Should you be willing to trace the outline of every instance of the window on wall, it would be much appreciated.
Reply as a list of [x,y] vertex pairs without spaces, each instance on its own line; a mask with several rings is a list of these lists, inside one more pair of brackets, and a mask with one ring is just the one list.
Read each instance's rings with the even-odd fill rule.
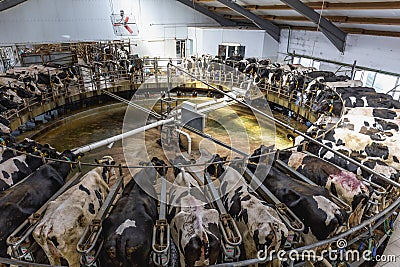
[[186,57],[186,40],[176,40],[176,57],[178,58],[182,58]]
[[400,98],[400,77],[398,77],[396,82],[396,86],[394,90],[391,92],[391,96],[392,95],[394,99],[399,100]]
[[[363,82],[363,86],[372,87],[378,92],[381,93],[386,93],[393,89],[395,87],[400,84],[400,78],[397,76],[388,75],[369,71],[356,71],[354,79],[356,80],[360,80]],[[390,94],[395,98],[393,99],[399,99],[400,93],[400,92],[396,92],[396,90],[394,90],[389,93]],[[400,86],[396,89],[400,91]]]
[[397,77],[390,75],[383,74],[379,73],[377,73],[374,84],[374,86],[373,86],[377,92],[385,93],[392,89],[396,86],[397,81]]
[[313,67],[317,69],[318,71],[320,67],[320,62],[319,61],[315,61],[314,59],[313,63]]
[[223,59],[226,59],[232,57],[240,56],[244,58],[245,56],[245,46],[241,46],[240,44],[222,44],[218,46],[218,56]]
[[307,67],[312,67],[313,65],[313,61],[311,59],[305,58],[301,58],[300,63],[302,66]]
[[362,80],[363,72],[364,71],[356,71],[354,76],[354,80]]
[[300,64],[305,67],[313,67],[319,70],[320,66],[320,62],[315,60],[304,58],[298,57],[294,57],[293,60],[293,64]]

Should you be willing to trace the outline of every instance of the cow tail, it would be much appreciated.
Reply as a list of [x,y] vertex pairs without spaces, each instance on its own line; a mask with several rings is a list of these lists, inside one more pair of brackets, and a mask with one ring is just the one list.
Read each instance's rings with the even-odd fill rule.
[[197,222],[201,232],[201,238],[203,246],[202,247],[201,251],[201,255],[205,257],[203,258],[206,259],[209,257],[210,248],[210,244],[207,232],[203,225],[203,223],[202,218],[198,215],[200,214],[199,207],[195,202],[194,200],[192,204],[193,206],[193,203],[196,210],[195,214]]
[[202,226],[202,242],[203,244],[201,252],[202,256],[204,256],[204,260],[205,259],[209,258],[210,248],[210,244],[209,240],[208,235],[205,229]]

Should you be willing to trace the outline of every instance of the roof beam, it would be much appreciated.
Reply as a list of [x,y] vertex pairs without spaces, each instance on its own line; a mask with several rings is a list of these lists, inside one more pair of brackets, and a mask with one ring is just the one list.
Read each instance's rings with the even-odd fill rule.
[[[325,10],[381,10],[396,9],[400,9],[400,1],[395,1],[393,2],[359,2],[345,3],[315,2],[311,2],[305,3],[307,6],[316,10],[321,10],[322,8]],[[261,10],[291,10],[292,8],[286,5],[246,5],[242,6],[250,11]],[[230,9],[226,7],[208,7],[209,10],[216,11],[227,11]],[[197,0],[200,1],[205,1],[209,2],[214,0]]]
[[[400,32],[388,31],[369,30],[358,28],[344,28],[346,27],[342,28],[341,29],[350,34],[357,34],[368,35],[383,36],[396,37],[400,37]],[[316,28],[314,27],[300,26],[291,26],[291,29],[296,30],[316,31]]]
[[230,9],[236,12],[245,17],[254,23],[259,28],[264,30],[277,41],[279,42],[280,38],[280,28],[276,25],[266,20],[265,20],[254,14],[248,10],[230,0],[216,0],[219,2],[223,4],[229,8]]
[[311,21],[318,25],[321,31],[331,42],[340,52],[344,52],[346,38],[347,34],[340,29],[331,22],[309,7],[299,0],[279,0],[289,6],[298,12]]
[[4,1],[0,1],[0,12],[15,6],[24,2],[28,0],[2,0]]
[[222,26],[225,27],[237,26],[237,23],[228,19],[227,19],[220,15],[213,12],[212,12],[205,7],[204,7],[193,2],[191,1],[193,0],[176,0],[179,2],[203,14],[213,19]]
[[[331,22],[340,23],[362,24],[383,25],[400,25],[400,18],[371,18],[359,17],[337,16],[325,16],[325,18],[330,20]],[[301,16],[283,16],[265,15],[260,16],[260,17],[267,20],[276,21],[292,21],[303,22],[310,21],[306,18]],[[242,20],[243,18],[242,16],[228,15],[224,15],[224,17],[229,19],[236,20]]]

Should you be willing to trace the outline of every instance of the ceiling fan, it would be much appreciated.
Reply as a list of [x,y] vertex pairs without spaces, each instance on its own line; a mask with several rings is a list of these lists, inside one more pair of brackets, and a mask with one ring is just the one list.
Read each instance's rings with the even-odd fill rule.
[[116,33],[117,31],[115,27],[123,27],[132,35],[134,32],[130,26],[128,25],[133,24],[137,24],[134,22],[129,23],[129,16],[125,16],[123,10],[120,10],[120,18],[116,19],[113,22],[113,26],[114,26]]

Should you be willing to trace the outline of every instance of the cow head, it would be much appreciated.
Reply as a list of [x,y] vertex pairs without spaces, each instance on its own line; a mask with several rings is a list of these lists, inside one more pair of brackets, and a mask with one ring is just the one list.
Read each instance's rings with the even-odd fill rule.
[[218,178],[223,174],[225,170],[223,166],[224,162],[225,160],[226,162],[227,157],[222,157],[218,154],[215,154],[209,162],[210,163],[211,163],[206,169],[206,170],[209,174]]
[[44,157],[51,158],[55,158],[57,157],[57,153],[56,149],[52,148],[50,145],[46,144],[44,145],[40,148],[40,155]]
[[267,154],[271,152],[274,152],[274,145],[270,146],[261,145],[260,147],[253,151],[253,153],[249,159],[249,161],[255,163],[264,162],[267,158]]
[[41,145],[35,141],[27,138],[26,138],[21,142],[19,143],[17,148],[18,150],[23,152],[32,153],[36,151],[40,148],[41,148]]
[[181,171],[180,165],[187,165],[191,164],[191,162],[187,160],[181,155],[178,155],[172,162],[172,163],[174,166],[173,171],[174,169],[174,176],[176,177]]
[[13,137],[12,136],[7,134],[8,135],[0,134],[0,146],[5,146],[10,147],[10,146],[14,141]]
[[[78,153],[76,154],[74,153],[70,150],[65,150],[60,154],[59,154],[58,158],[64,160],[71,162],[74,162],[80,159],[80,158],[85,155],[82,153]],[[71,168],[75,168],[76,167],[75,164],[70,164],[72,165]]]
[[0,124],[0,129],[1,133],[5,134],[9,134],[11,133],[11,129],[5,125],[1,123]]
[[96,164],[100,164],[104,165],[102,175],[103,180],[107,183],[109,183],[111,177],[115,175],[115,169],[113,165],[115,165],[115,163],[114,159],[110,156],[103,156],[102,159],[99,160],[95,159]]
[[151,161],[151,162],[155,168],[158,173],[162,176],[166,176],[168,169],[163,166],[167,166],[165,162],[166,161],[161,160],[156,157],[153,157]]
[[2,116],[0,114],[0,123],[8,127],[10,127],[10,123],[11,124],[9,120],[8,120]]

